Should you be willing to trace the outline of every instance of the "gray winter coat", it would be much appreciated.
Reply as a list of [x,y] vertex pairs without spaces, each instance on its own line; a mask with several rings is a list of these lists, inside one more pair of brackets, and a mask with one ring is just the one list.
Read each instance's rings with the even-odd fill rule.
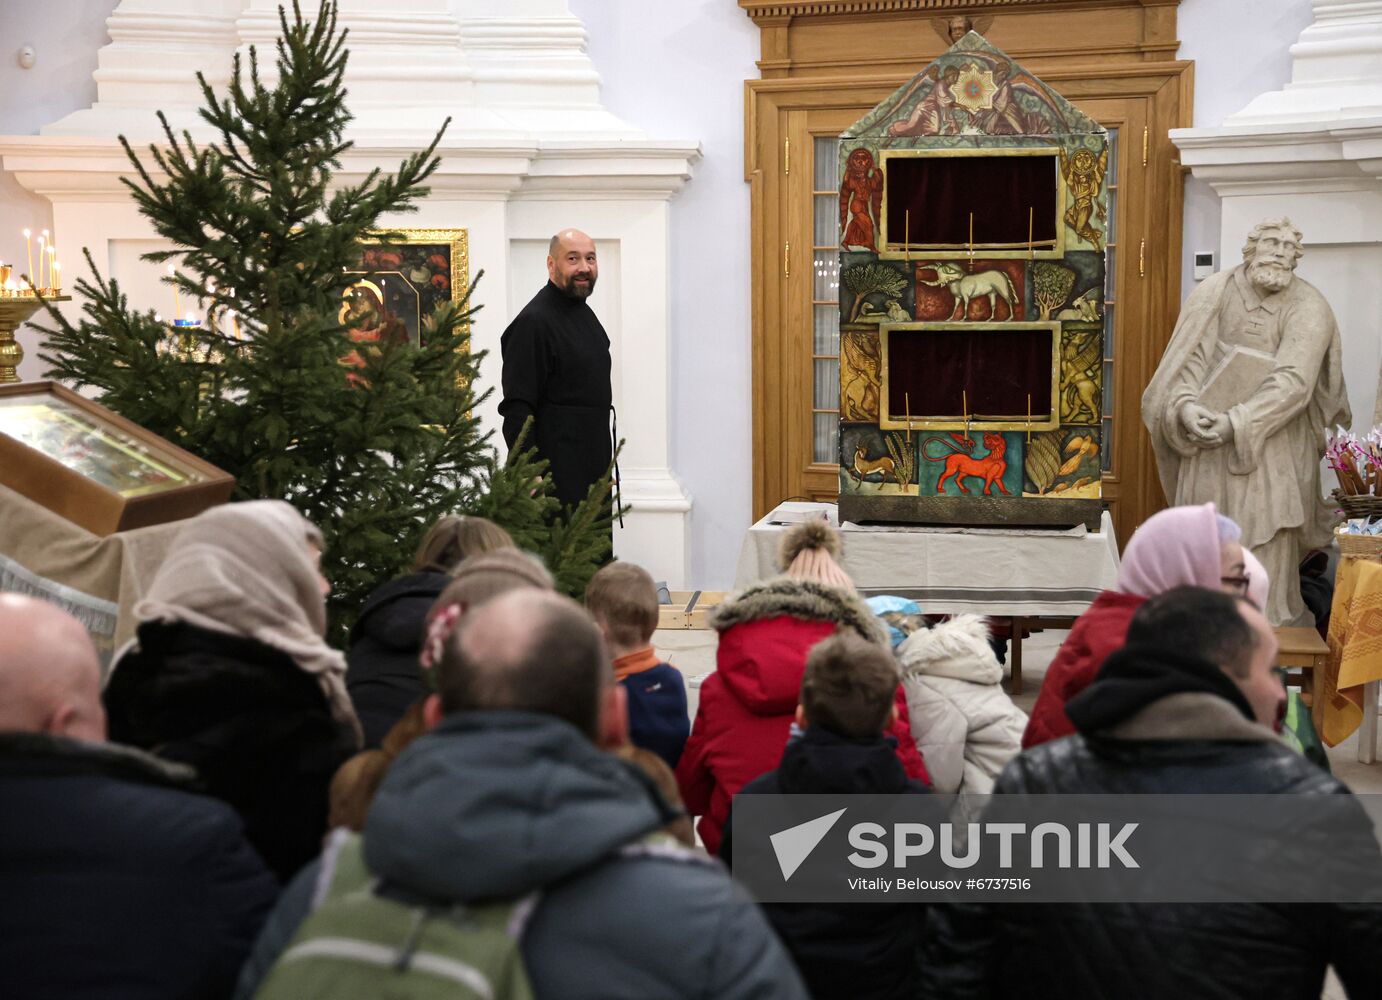
[[[454,902],[519,897],[540,889],[540,901],[521,939],[524,962],[537,998],[657,1000],[661,998],[805,998],[807,994],[794,967],[758,909],[718,862],[681,848],[636,849],[641,837],[667,823],[671,813],[641,771],[600,751],[569,724],[548,716],[512,711],[455,714],[406,750],[390,769],[369,813],[363,836],[365,859],[374,875],[408,893]],[[237,997],[250,997],[309,911],[323,862],[310,865],[285,892],[242,975]]]

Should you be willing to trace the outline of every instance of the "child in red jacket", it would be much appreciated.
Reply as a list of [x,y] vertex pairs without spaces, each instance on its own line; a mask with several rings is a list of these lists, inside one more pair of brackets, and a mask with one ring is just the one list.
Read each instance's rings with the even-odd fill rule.
[[[815,644],[839,631],[851,631],[886,649],[890,647],[884,627],[861,600],[836,560],[841,549],[838,534],[824,522],[808,522],[786,532],[780,556],[786,575],[745,589],[719,605],[711,615],[711,625],[718,632],[717,669],[702,685],[696,719],[676,771],[688,813],[701,816],[697,829],[708,852],[717,853],[732,798],[747,782],[777,767],[790,734],[808,654]],[[887,731],[909,778],[930,782],[911,736],[905,694],[900,684],[897,691],[898,719]]]

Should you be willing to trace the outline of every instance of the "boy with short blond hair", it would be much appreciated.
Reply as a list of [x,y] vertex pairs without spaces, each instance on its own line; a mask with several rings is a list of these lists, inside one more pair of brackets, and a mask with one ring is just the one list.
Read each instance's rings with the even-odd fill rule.
[[627,693],[629,732],[632,745],[654,752],[674,769],[689,735],[690,724],[684,680],[677,669],[659,659],[650,641],[660,618],[656,585],[645,569],[631,563],[617,561],[602,568],[591,579],[585,593],[585,605],[603,633],[612,658],[616,677]]

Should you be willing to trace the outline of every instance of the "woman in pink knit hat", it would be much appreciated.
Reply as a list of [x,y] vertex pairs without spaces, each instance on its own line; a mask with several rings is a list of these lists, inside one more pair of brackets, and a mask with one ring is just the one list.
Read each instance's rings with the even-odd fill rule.
[[1175,507],[1157,513],[1137,528],[1124,553],[1116,589],[1102,592],[1077,621],[1049,667],[1021,742],[1027,748],[1076,732],[1065,711],[1067,701],[1091,683],[1107,656],[1124,645],[1129,624],[1136,609],[1149,598],[1180,586],[1196,586],[1248,597],[1250,584],[1239,527],[1210,504]]

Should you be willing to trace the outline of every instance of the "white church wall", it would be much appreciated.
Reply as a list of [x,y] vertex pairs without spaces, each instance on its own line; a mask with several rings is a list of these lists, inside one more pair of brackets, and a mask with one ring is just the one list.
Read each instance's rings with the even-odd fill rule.
[[1306,251],[1297,272],[1322,290],[1338,319],[1354,429],[1363,431],[1374,423],[1378,392],[1378,359],[1376,271],[1382,260],[1382,156],[1382,125],[1382,8],[1373,0],[1312,0],[1289,26],[1300,28],[1288,48],[1290,67],[1284,78],[1257,80],[1252,96],[1217,122],[1197,119],[1194,127],[1171,133],[1185,164],[1219,196],[1220,252],[1224,265],[1238,261],[1244,233],[1265,217],[1287,215],[1303,230]]
[[[97,50],[109,40],[104,22],[118,0],[66,0],[63,17],[56,17],[48,4],[0,0],[0,134],[32,134],[48,123],[93,102],[97,88],[92,75],[97,65]],[[11,173],[0,169],[0,262],[24,264],[25,247],[21,231],[25,226],[37,232],[53,228],[52,204],[47,199],[22,187]],[[27,354],[18,372],[25,381],[40,378],[43,366],[36,356],[34,335],[20,332],[20,341]],[[18,62],[19,49],[27,44],[35,49],[35,64],[28,70]],[[62,245],[66,267],[78,248]]]
[[[743,80],[757,77],[758,29],[731,0],[568,0],[569,11],[585,25],[591,62],[600,75],[600,100],[607,111],[651,136],[695,137],[703,146],[694,177],[671,202],[648,202],[645,208],[666,212],[669,267],[665,270],[670,451],[659,463],[674,470],[694,504],[689,522],[690,586],[721,589],[731,583],[740,539],[751,514],[749,194],[743,173]],[[55,18],[42,4],[0,0],[0,134],[27,135],[94,102],[93,75],[115,0],[64,0],[65,17]],[[1183,0],[1179,12],[1180,57],[1196,61],[1194,125],[1215,126],[1258,94],[1281,86],[1290,76],[1289,47],[1312,18],[1310,0]],[[470,230],[472,267],[503,260],[486,275],[479,298],[486,304],[477,324],[478,345],[495,348],[506,321],[541,283],[544,232],[525,230],[523,205],[454,190],[444,204]],[[23,254],[22,225],[50,226],[51,204],[0,170],[0,260],[13,261]],[[1188,256],[1196,249],[1216,249],[1241,237],[1221,238],[1219,197],[1202,181],[1186,179],[1184,294],[1193,289]],[[625,244],[601,247],[605,258],[595,306],[612,335],[659,316],[610,314],[618,283],[638,273]],[[493,17],[517,17],[554,11],[553,0],[492,0]],[[150,264],[147,273],[131,271],[132,291],[154,303],[167,296]],[[1366,282],[1351,280],[1359,265],[1354,262],[1320,285],[1332,296],[1356,293]],[[616,359],[616,390],[627,394],[638,370],[638,359]],[[26,380],[41,376],[32,335],[20,335],[29,353],[21,373]],[[23,43],[34,44],[39,61],[31,71],[18,67],[16,53]],[[139,250],[133,237],[111,252],[133,258]],[[69,257],[78,247],[75,232],[59,243]],[[497,352],[486,372],[488,384],[497,385]],[[1350,361],[1376,369],[1376,359],[1350,356]],[[480,0],[468,0],[467,10],[483,14]],[[641,458],[623,472],[636,477]],[[648,394],[665,391],[657,384],[642,387]],[[429,213],[427,225],[449,224]],[[415,216],[397,220],[403,224],[422,225]]]
[[[1291,78],[1290,46],[1312,19],[1310,0],[1183,0],[1178,10],[1179,58],[1195,62],[1193,126],[1216,127],[1262,92],[1277,89]],[[1196,250],[1218,251],[1221,241],[1220,198],[1205,181],[1188,175],[1185,180],[1182,276],[1182,299],[1197,286],[1193,276],[1193,255]],[[1238,255],[1216,261],[1220,269],[1237,265]],[[1247,234],[1246,230],[1231,237],[1236,240]]]
[[[692,567],[696,586],[721,587],[731,582],[741,536],[751,512],[752,479],[748,254],[750,193],[743,177],[743,80],[757,77],[758,33],[751,21],[730,0],[687,0],[675,4],[642,0],[570,0],[572,12],[586,24],[592,61],[601,74],[601,98],[606,108],[636,126],[654,133],[668,121],[702,140],[703,155],[694,180],[672,204],[672,294],[673,465],[695,501],[692,517]],[[1179,10],[1180,58],[1196,60],[1194,124],[1217,124],[1261,92],[1290,78],[1289,46],[1311,19],[1310,0],[1182,0]],[[1194,288],[1190,255],[1196,249],[1219,250],[1220,199],[1206,183],[1186,178],[1183,296]]]
[[667,131],[699,137],[704,152],[693,179],[670,205],[672,465],[694,501],[690,519],[692,586],[720,590],[732,584],[739,544],[751,518],[752,470],[750,372],[749,190],[743,171],[743,81],[757,77],[758,30],[751,20],[730,0],[691,0],[682,4],[641,0],[571,0],[571,12],[583,21],[589,34],[588,51],[601,76],[602,103],[613,113],[653,135]]

